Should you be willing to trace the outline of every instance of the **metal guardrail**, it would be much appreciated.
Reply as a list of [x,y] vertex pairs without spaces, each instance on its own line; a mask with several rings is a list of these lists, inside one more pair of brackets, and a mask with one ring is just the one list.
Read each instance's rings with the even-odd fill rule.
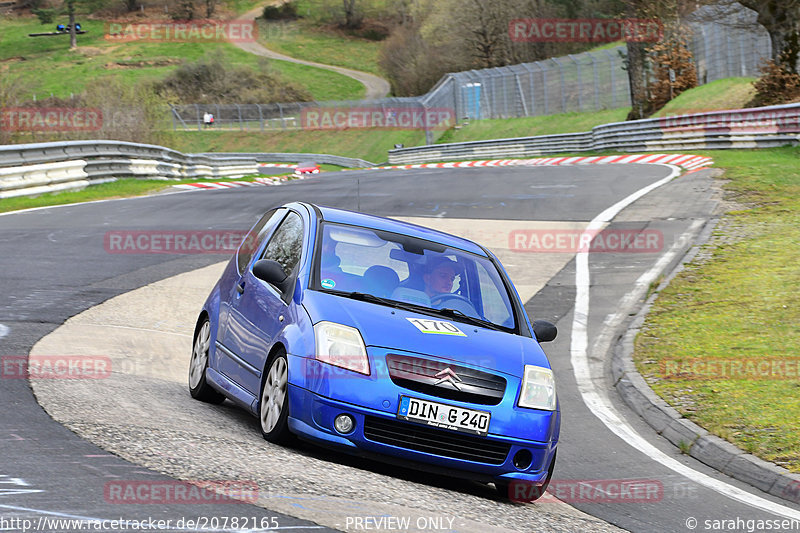
[[206,153],[201,155],[220,157],[236,156],[245,157],[252,157],[258,162],[287,162],[297,163],[308,161],[312,161],[319,164],[329,164],[339,166],[346,168],[363,168],[376,166],[376,164],[362,159],[339,156],[328,154],[298,153]]
[[649,151],[771,147],[800,143],[800,104],[712,112],[607,124],[598,126],[588,132],[433,145],[389,150],[389,164],[408,164],[488,158],[501,159],[535,157],[547,154],[608,150],[636,152]]
[[71,141],[0,146],[0,199],[80,188],[121,178],[163,178],[174,179],[197,178],[233,178],[258,173],[258,162],[291,162],[312,161],[350,168],[372,167],[376,165],[365,160],[325,154],[281,153],[220,153],[186,154],[160,146],[116,141]]
[[[535,157],[547,154],[608,150],[633,152],[652,151],[768,147],[800,143],[800,103],[779,106],[712,112],[600,125],[588,132],[424,146],[389,150],[389,164],[406,164],[477,159],[505,159]],[[310,160],[352,168],[375,166],[368,161],[325,154],[283,153],[265,153],[185,154],[160,146],[110,141],[75,141],[71,142],[0,146],[0,198],[76,188],[121,177],[162,178],[234,177],[257,173],[257,162],[297,161]]]
[[257,173],[257,163],[254,157],[238,154],[215,156],[211,154],[186,154],[160,146],[116,141],[72,141],[0,146],[0,198],[38,194],[78,188],[122,178],[205,178],[238,177]]

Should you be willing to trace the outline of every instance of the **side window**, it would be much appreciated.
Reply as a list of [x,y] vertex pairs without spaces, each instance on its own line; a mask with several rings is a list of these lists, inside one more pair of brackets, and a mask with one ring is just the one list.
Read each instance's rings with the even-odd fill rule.
[[508,327],[513,327],[514,323],[514,317],[510,302],[502,295],[506,293],[506,289],[502,286],[499,278],[491,276],[484,266],[478,263],[477,268],[481,294],[483,305],[483,313],[485,318],[492,322]]
[[237,253],[237,265],[239,274],[242,274],[249,263],[254,253],[256,252],[264,238],[277,223],[285,213],[285,209],[274,209],[267,212],[254,226],[248,233],[243,240]]
[[267,259],[274,260],[281,264],[286,275],[290,274],[299,262],[301,254],[303,241],[303,226],[301,217],[294,212],[290,212],[283,221],[273,235],[261,259]]

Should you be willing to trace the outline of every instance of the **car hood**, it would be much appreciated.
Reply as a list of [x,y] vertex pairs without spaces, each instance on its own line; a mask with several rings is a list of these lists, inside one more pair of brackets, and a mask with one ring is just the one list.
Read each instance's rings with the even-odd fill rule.
[[[398,350],[428,355],[472,366],[501,372],[521,378],[525,364],[550,368],[549,362],[541,348],[534,339],[460,322],[449,318],[413,312],[317,291],[307,290],[304,296],[303,303],[313,323],[328,321],[358,328],[367,346]],[[445,322],[456,327],[461,334],[446,331],[453,328],[448,326],[439,333],[429,333],[421,330],[434,331],[426,321]]]

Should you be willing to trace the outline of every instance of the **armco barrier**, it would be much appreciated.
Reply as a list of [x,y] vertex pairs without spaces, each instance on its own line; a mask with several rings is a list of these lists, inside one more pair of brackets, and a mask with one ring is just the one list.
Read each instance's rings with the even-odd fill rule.
[[85,171],[86,161],[79,160],[64,162],[54,162],[8,168],[0,168],[0,198],[6,198],[18,196],[63,190],[79,187],[86,187],[89,183],[89,176]]
[[325,154],[299,153],[215,153],[211,154],[201,154],[203,155],[219,157],[237,156],[240,157],[252,157],[258,162],[291,162],[298,163],[306,161],[312,161],[319,164],[328,164],[335,165],[347,168],[363,168],[376,166],[375,164],[361,159]]
[[235,178],[258,173],[255,157],[241,154],[216,155],[212,154],[185,154],[160,146],[114,141],[71,141],[61,142],[0,146],[0,198],[28,195],[82,188],[91,184],[112,181],[119,178]]
[[389,150],[389,164],[415,164],[436,161],[450,161],[489,158],[522,158],[559,153],[612,150],[631,152],[650,151],[774,147],[800,142],[800,104],[711,112],[599,125],[588,132],[435,145]]

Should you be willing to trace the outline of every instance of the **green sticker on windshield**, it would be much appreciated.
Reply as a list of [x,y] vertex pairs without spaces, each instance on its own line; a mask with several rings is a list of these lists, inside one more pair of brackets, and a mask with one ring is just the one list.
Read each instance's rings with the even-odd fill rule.
[[335,286],[335,282],[331,279],[323,279],[321,282],[321,286],[324,288],[329,289],[333,289]]

